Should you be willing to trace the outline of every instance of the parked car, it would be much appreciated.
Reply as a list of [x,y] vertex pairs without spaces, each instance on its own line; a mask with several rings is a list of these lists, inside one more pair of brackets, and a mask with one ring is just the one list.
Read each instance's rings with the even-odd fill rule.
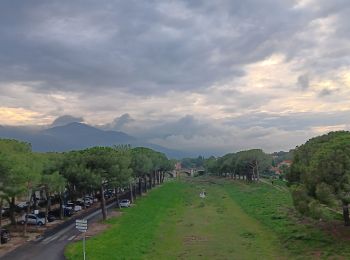
[[24,214],[20,222],[21,224],[25,224],[25,223],[27,219],[27,224],[42,226],[43,225],[46,223],[45,218],[42,218],[34,214]]
[[82,199],[82,200],[86,201],[85,202],[90,204],[91,205],[95,202],[93,198],[94,197],[87,196]]
[[76,212],[80,211],[82,210],[82,206],[74,204],[73,202],[68,202],[65,206],[64,204],[64,208],[73,209],[75,213]]
[[20,212],[21,211],[27,210],[27,208],[29,204],[28,202],[19,202],[16,206],[16,211]]
[[2,207],[1,215],[2,213],[2,217],[9,217],[10,213],[10,211],[8,207],[4,207],[3,209]]
[[4,244],[8,242],[8,240],[9,242],[11,238],[10,233],[7,229],[3,228],[1,228],[0,231],[0,235],[1,243]]
[[86,194],[85,199],[89,200],[93,203],[98,202],[98,199],[96,197],[88,195],[87,196]]
[[120,207],[130,207],[130,203],[131,205],[130,200],[126,199],[124,199],[119,202]]
[[115,193],[114,189],[109,189],[105,191],[104,192],[104,197],[108,199],[113,197],[115,194]]
[[74,201],[75,205],[77,205],[88,208],[89,207],[93,204],[89,202],[91,201],[89,200],[84,199],[80,198],[82,199],[77,199],[75,202]]
[[[48,214],[47,218],[48,222],[52,222],[56,220],[57,218],[50,212],[48,212]],[[45,220],[45,212],[38,212],[40,213],[36,214],[39,218],[44,218]]]
[[[63,216],[68,217],[72,216],[74,214],[74,210],[73,209],[63,208]],[[60,218],[60,210],[59,208],[51,211],[49,211],[49,213],[50,215],[55,217],[56,219]]]

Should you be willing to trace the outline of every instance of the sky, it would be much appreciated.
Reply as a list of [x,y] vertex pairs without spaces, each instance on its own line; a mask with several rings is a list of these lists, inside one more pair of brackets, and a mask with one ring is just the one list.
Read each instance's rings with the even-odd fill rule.
[[216,153],[224,153],[253,148],[261,148],[268,152],[292,149],[312,137],[335,130],[350,130],[350,1],[346,0],[205,0],[201,1],[127,0],[63,0],[59,1],[43,0],[1,0],[0,8],[0,125],[49,125],[57,118],[80,121],[106,129],[122,131],[169,148],[201,152],[210,150]]

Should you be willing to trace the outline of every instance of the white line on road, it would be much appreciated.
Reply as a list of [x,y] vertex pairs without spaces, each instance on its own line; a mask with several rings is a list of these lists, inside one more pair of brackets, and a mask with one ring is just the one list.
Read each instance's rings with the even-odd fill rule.
[[52,236],[42,241],[43,244],[47,244],[54,240],[55,240],[60,236],[58,235],[54,236]]
[[[41,241],[41,243],[46,244],[47,244],[57,238],[63,235],[73,228],[75,228],[75,222],[67,227],[53,235]],[[99,214],[101,214],[101,210],[100,209],[95,212],[84,218],[87,219],[87,220],[92,218]],[[105,208],[109,209],[111,207],[115,206],[115,203],[112,203]]]
[[68,237],[68,241],[74,240],[73,239],[77,236],[75,235],[71,236],[69,239]]
[[67,239],[68,237],[68,235],[62,235],[64,236],[60,237],[59,241],[62,241]]

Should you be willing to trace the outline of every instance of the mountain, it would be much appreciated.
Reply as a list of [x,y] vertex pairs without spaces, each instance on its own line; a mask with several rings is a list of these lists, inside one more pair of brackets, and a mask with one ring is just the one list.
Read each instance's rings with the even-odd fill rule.
[[170,158],[181,158],[188,155],[186,153],[170,149],[138,139],[125,133],[116,131],[105,131],[83,123],[74,122],[66,125],[52,127],[47,129],[32,129],[24,127],[0,126],[0,138],[10,138],[28,142],[32,144],[33,151],[42,152],[60,152],[83,149],[95,146],[110,146],[124,144],[129,144],[133,147],[137,147],[141,146],[150,148],[166,154]]

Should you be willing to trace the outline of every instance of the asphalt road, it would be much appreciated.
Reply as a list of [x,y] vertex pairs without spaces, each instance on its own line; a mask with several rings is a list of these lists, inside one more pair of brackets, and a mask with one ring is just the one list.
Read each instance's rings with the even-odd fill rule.
[[[35,241],[31,241],[9,253],[1,258],[1,260],[60,260],[65,260],[64,254],[64,250],[65,246],[71,242],[80,233],[75,227],[75,223],[73,223],[68,226],[56,231],[56,232],[40,238]],[[92,223],[102,219],[101,210],[97,210],[84,218],[88,220],[88,223]],[[115,202],[107,206],[109,211],[115,207]]]

